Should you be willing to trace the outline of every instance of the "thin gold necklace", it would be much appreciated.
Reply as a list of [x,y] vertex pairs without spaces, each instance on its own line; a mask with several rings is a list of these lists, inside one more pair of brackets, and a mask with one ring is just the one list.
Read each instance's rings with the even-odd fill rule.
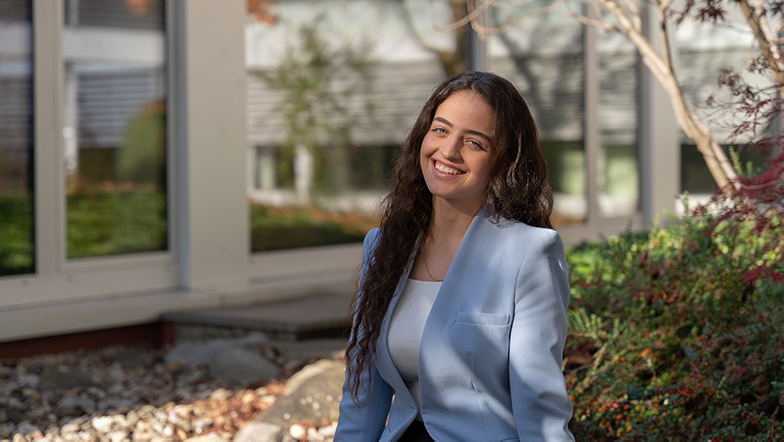
[[426,270],[431,279],[436,282],[443,282],[443,279],[440,280],[435,278],[431,273],[428,266],[427,262],[426,247],[423,247],[423,256]]

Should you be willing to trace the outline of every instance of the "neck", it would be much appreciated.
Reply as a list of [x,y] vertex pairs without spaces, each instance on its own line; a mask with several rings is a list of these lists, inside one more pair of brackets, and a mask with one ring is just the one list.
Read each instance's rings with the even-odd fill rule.
[[455,243],[459,244],[477,212],[481,209],[482,204],[462,205],[455,205],[448,201],[438,197],[434,197],[433,202],[433,211],[428,234],[431,238],[449,243]]

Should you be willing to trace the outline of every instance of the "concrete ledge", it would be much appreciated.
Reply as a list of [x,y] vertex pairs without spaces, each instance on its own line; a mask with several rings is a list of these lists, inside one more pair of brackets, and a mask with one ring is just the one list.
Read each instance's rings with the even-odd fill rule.
[[88,300],[52,305],[43,305],[9,309],[0,311],[0,342],[87,331],[100,329],[121,327],[158,321],[162,311],[185,308],[203,308],[218,307],[221,299],[215,296],[177,291],[168,293],[138,294],[108,299]]
[[321,292],[306,296],[252,305],[170,312],[162,314],[162,319],[171,323],[213,327],[239,328],[260,331],[270,335],[295,339],[343,335],[347,332],[350,322],[349,306],[352,298],[340,293]]
[[163,292],[130,293],[99,298],[89,298],[78,300],[0,308],[0,342],[135,325],[159,321],[163,312],[185,312],[195,310],[211,310],[234,306],[242,310],[245,306],[297,298],[325,292],[346,299],[342,312],[347,314],[350,297],[353,292],[352,285],[353,269],[284,278],[257,279],[243,286],[196,290],[174,290]]

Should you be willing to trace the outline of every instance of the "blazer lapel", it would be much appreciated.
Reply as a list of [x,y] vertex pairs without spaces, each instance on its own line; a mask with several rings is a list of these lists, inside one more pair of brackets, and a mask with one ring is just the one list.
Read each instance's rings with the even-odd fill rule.
[[[412,408],[417,406],[405,383],[394,365],[390,355],[387,340],[391,318],[397,303],[401,296],[411,271],[422,237],[420,236],[417,240],[406,268],[402,274],[384,318],[376,346],[376,361],[379,372],[395,391],[396,397],[403,398]],[[423,344],[427,335],[428,324],[433,311],[437,309],[440,302],[449,302],[438,300],[449,297],[440,295],[445,289],[449,291],[451,286],[456,284],[452,281],[459,281],[462,273],[463,262],[469,258],[465,255],[470,253],[470,244],[479,226],[487,217],[484,206],[475,216],[465,234],[446,275],[427,320],[422,338]],[[423,356],[420,346],[420,365]]]
[[411,271],[421,240],[421,236],[416,241],[415,246],[408,263],[397,285],[392,299],[383,319],[376,347],[376,361],[379,372],[394,390],[396,396],[404,398],[413,407],[417,407],[413,397],[401,377],[392,360],[387,343],[387,340],[391,318],[397,303],[401,296]]

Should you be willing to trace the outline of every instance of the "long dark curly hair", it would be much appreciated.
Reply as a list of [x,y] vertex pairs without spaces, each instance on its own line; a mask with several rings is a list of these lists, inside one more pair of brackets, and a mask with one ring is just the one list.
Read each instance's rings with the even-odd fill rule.
[[517,220],[532,226],[551,228],[552,194],[549,184],[546,162],[542,153],[534,120],[525,101],[515,87],[507,80],[494,74],[482,72],[468,72],[450,78],[437,87],[422,109],[396,160],[391,179],[391,191],[384,201],[379,237],[366,271],[361,280],[355,307],[354,325],[347,349],[347,365],[349,388],[352,399],[357,401],[360,395],[361,374],[370,368],[370,361],[375,349],[382,322],[401,276],[408,264],[419,237],[426,235],[430,224],[433,202],[420,167],[420,150],[422,142],[430,127],[439,105],[456,92],[467,91],[480,95],[494,111],[494,125],[492,145],[496,158],[491,177],[486,193],[485,209],[493,220]]

